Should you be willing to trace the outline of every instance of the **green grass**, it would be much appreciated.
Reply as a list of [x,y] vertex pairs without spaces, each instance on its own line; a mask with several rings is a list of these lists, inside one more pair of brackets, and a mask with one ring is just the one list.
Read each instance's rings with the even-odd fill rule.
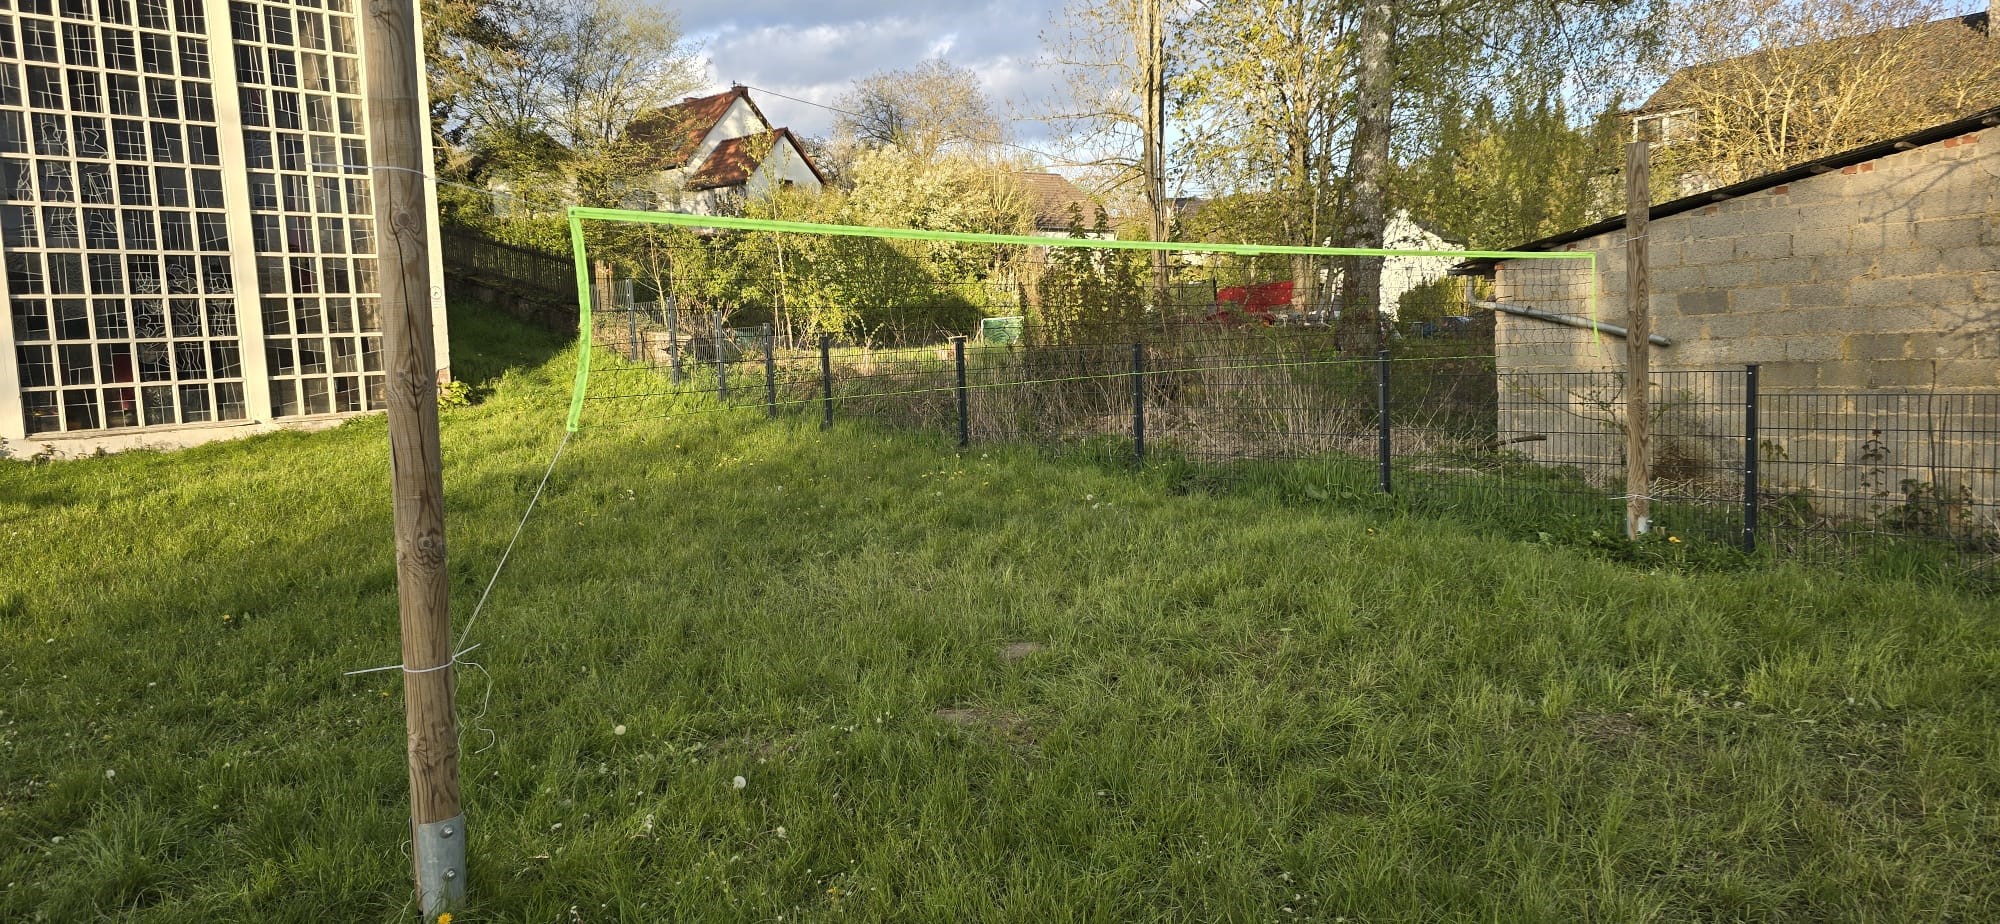
[[[588,430],[573,445],[478,627],[480,670],[460,672],[474,905],[459,921],[1972,921],[2000,918],[2000,622],[1990,601],[1919,581],[1751,562],[1725,571],[1638,567],[1558,543],[1525,542],[1320,491],[1204,489],[1177,465],[1140,475],[999,446],[955,455],[941,436],[763,421],[755,410]],[[341,675],[398,660],[384,421],[366,418],[320,434],[282,434],[185,451],[0,468],[0,920],[391,920],[410,916],[400,683],[394,674]],[[510,324],[457,314],[455,363],[483,401],[444,414],[452,580],[462,622],[558,438],[570,364],[560,345]]]

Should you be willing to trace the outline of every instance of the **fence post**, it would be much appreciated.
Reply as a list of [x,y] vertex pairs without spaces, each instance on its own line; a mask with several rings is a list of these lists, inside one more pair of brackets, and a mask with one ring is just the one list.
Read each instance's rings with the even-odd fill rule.
[[966,352],[966,336],[960,335],[952,338],[955,352],[959,447],[963,449],[969,447],[969,397],[967,381]]
[[830,357],[831,335],[822,333],[819,342],[823,392],[823,411],[822,430],[830,429],[833,423],[833,381],[831,372]]
[[681,359],[678,343],[678,321],[680,312],[676,298],[669,294],[662,294],[662,301],[666,309],[669,343],[668,347],[671,370],[671,380],[674,385],[681,384],[683,377]]
[[767,416],[773,419],[777,417],[777,405],[775,359],[775,332],[772,324],[766,323],[762,325],[767,407]]
[[1650,338],[1647,228],[1650,208],[1649,173],[1649,141],[1637,139],[1628,145],[1626,180],[1627,280],[1626,284],[1627,322],[1625,386],[1627,536],[1635,541],[1651,530],[1650,504],[1652,452],[1650,397]]
[[603,345],[615,355],[616,344],[609,326],[613,319],[612,311],[615,306],[614,294],[612,290],[613,271],[610,262],[596,259],[592,264],[591,300],[593,312],[601,314],[606,322]]
[[1145,458],[1145,348],[1143,342],[1134,342],[1133,347],[1132,362],[1134,459],[1136,465],[1143,465]]
[[724,333],[724,317],[722,311],[712,312],[714,332],[714,347],[717,381],[717,396],[719,401],[727,403],[728,397],[728,383]]
[[1744,450],[1744,498],[1742,548],[1746,553],[1755,552],[1758,514],[1760,438],[1759,433],[1759,364],[1750,364],[1745,367]]
[[642,362],[636,297],[632,291],[629,280],[613,281],[613,302],[621,303],[628,316],[628,339],[631,358],[634,363]]
[[1392,492],[1391,460],[1392,456],[1390,390],[1390,376],[1391,364],[1389,350],[1378,350],[1377,358],[1378,386],[1378,485],[1381,492],[1387,494]]

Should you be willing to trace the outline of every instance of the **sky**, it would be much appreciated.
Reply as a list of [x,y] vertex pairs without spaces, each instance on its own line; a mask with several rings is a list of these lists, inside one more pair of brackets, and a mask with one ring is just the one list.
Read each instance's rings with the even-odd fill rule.
[[[770,121],[809,135],[829,135],[834,113],[812,105],[779,98],[776,93],[831,106],[850,87],[853,80],[881,70],[905,68],[938,55],[977,73],[1003,119],[1046,97],[1056,75],[1035,65],[1042,52],[1041,37],[1062,0],[1017,0],[1013,2],[941,0],[666,0],[665,5],[679,13],[682,32],[701,45],[710,63],[711,90],[722,90],[734,81],[767,91],[752,94]],[[1048,136],[1046,127],[1025,118],[1009,122],[1010,138],[1028,147]]]

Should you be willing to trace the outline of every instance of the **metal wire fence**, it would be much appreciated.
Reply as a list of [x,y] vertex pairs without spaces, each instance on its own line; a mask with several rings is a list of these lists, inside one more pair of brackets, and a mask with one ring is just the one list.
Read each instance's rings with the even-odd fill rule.
[[[866,337],[824,337],[788,349],[769,325],[732,329],[716,315],[671,317],[656,305],[637,304],[598,315],[598,348],[620,357],[594,373],[585,407],[590,426],[734,409],[819,420],[866,419],[970,444],[1024,442],[1107,461],[1207,467],[1286,460],[1344,473],[1346,489],[1393,496],[1410,508],[1497,521],[1515,531],[1622,535],[1626,469],[1625,377],[1619,372],[1513,372],[1496,368],[1492,323],[1392,327],[1373,354],[1344,349],[1332,325],[1131,324],[1056,341],[1030,325],[986,336],[952,337],[926,330],[879,330]],[[1761,391],[1752,368],[1657,372],[1652,376],[1653,520],[1659,535],[1816,558],[1893,545],[1990,578],[2000,567],[2000,394]]]

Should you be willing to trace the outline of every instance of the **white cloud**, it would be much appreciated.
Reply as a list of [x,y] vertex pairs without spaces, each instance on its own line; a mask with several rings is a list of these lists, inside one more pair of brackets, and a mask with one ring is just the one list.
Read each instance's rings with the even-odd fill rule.
[[[931,0],[822,0],[808,5],[786,0],[698,0],[673,5],[687,34],[704,43],[716,89],[738,82],[769,91],[756,97],[770,119],[807,134],[826,135],[835,115],[822,107],[782,99],[774,94],[798,97],[822,106],[834,104],[855,79],[883,70],[907,68],[929,57],[941,57],[975,72],[1003,118],[1037,110],[1035,104],[1055,87],[1055,76],[1033,64],[1041,53],[1040,35],[1061,0],[960,6]],[[1011,136],[1025,144],[1046,137],[1046,127],[1030,121],[1011,121]]]

